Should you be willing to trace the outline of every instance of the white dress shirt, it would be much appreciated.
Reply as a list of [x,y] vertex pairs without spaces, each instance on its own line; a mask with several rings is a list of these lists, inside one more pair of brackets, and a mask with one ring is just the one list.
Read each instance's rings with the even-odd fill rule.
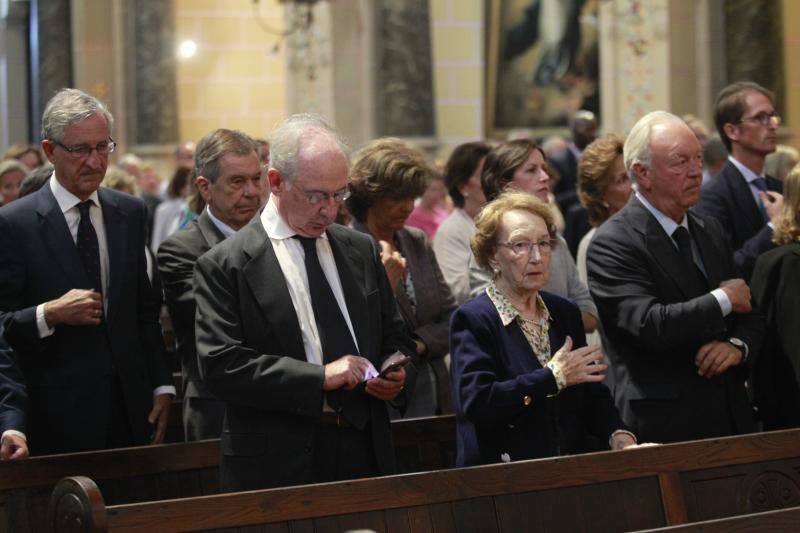
[[[260,217],[263,226],[270,240],[285,280],[300,327],[307,361],[314,364],[322,365],[324,360],[321,343],[311,302],[302,244],[296,239],[292,238],[296,233],[279,215],[274,199],[271,195],[269,200]],[[351,321],[344,297],[340,279],[327,234],[324,234],[316,240],[317,252],[321,266],[348,327],[354,343],[358,347]]]
[[237,231],[217,218],[210,209],[207,204],[205,210],[215,227],[222,233],[225,238],[227,238],[235,234]]

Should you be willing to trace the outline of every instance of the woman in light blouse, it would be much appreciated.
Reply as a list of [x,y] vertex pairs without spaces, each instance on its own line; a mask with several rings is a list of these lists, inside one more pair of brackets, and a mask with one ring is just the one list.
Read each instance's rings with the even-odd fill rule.
[[541,290],[548,280],[550,259],[554,246],[564,246],[556,238],[552,215],[547,205],[527,193],[505,193],[486,206],[476,220],[477,230],[471,245],[477,262],[493,274],[486,291],[458,308],[452,317],[450,337],[452,363],[451,372],[457,419],[457,466],[527,459],[612,448],[619,449],[636,444],[635,438],[626,429],[617,412],[608,390],[601,382],[605,368],[599,348],[586,346],[580,311],[570,300]]

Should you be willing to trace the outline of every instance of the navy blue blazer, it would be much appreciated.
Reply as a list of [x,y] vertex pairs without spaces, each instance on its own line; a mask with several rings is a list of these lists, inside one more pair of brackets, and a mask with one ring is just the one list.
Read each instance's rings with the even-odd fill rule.
[[[749,279],[753,271],[756,259],[764,252],[774,247],[771,241],[773,231],[766,223],[752,194],[750,187],[735,165],[728,161],[721,171],[702,189],[699,201],[694,210],[700,214],[716,218],[727,233],[734,255],[736,266],[745,279]],[[767,190],[782,193],[782,182],[772,177],[766,176]]]
[[[499,462],[504,454],[511,460],[529,459],[608,448],[608,439],[614,431],[626,428],[615,408],[608,388],[600,383],[583,384],[566,388],[556,396],[557,386],[552,372],[540,364],[517,322],[504,326],[494,305],[486,294],[482,293],[457,309],[452,318],[450,335],[453,393],[457,419],[457,466],[463,466]],[[553,355],[570,335],[575,348],[586,345],[579,309],[569,300],[547,292],[540,293],[551,315],[549,335]]]

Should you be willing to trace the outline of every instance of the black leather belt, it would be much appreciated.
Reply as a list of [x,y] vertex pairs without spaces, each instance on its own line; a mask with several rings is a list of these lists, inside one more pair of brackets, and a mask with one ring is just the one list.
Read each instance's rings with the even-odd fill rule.
[[338,412],[323,412],[321,416],[318,420],[318,425],[328,426],[332,426],[342,428],[353,428],[354,426],[349,422],[345,418],[342,413]]

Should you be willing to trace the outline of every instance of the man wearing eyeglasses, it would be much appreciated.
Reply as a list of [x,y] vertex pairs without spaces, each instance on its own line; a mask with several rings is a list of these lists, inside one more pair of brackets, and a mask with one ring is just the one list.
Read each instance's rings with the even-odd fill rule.
[[210,392],[227,404],[221,444],[220,478],[223,490],[242,490],[347,479],[391,473],[396,470],[386,403],[398,400],[405,382],[405,369],[388,367],[415,349],[398,312],[376,243],[368,236],[333,223],[341,203],[348,197],[349,160],[339,136],[319,118],[297,114],[280,124],[270,140],[269,186],[272,195],[263,211],[246,226],[202,256],[195,266],[196,329],[198,358],[204,381]]
[[198,258],[210,249],[245,226],[263,205],[266,192],[263,168],[258,156],[259,145],[251,138],[242,132],[226,129],[217,129],[202,138],[196,148],[194,170],[199,191],[207,205],[198,218],[190,222],[187,227],[166,239],[158,249],[157,259],[170,316],[177,343],[177,351],[180,358],[185,386],[183,419],[186,441],[220,438],[225,406],[209,392],[202,379],[198,368],[195,338],[195,306],[193,280],[194,266]]
[[730,238],[735,254],[735,261],[745,279],[750,279],[757,257],[774,246],[771,241],[774,222],[781,212],[783,204],[782,182],[764,174],[764,163],[767,155],[775,151],[780,117],[775,111],[772,92],[753,82],[740,82],[725,87],[719,94],[716,101],[715,118],[716,127],[730,155],[726,164],[717,176],[713,177],[703,189],[696,209],[701,213],[718,219]]
[[162,442],[170,403],[175,394],[158,322],[160,297],[149,282],[145,267],[145,208],[141,201],[108,188],[99,188],[115,145],[110,133],[114,119],[103,103],[77,89],[62,89],[46,104],[42,120],[42,149],[55,168],[51,179],[38,191],[0,210],[0,317],[7,342],[14,351],[27,388],[26,432],[31,454],[63,453]]

